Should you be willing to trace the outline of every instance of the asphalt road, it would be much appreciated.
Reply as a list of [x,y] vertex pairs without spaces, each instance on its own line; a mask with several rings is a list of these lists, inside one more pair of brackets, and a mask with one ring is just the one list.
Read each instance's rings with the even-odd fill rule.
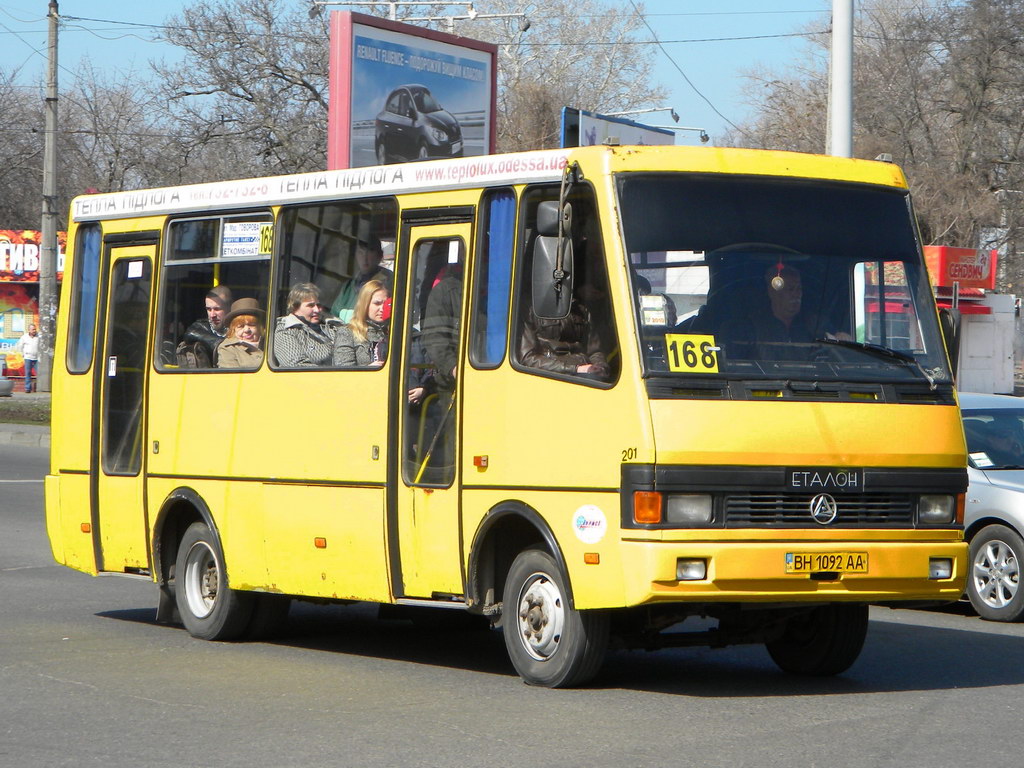
[[156,588],[148,582],[114,577],[93,578],[53,564],[44,533],[41,478],[46,468],[45,449],[0,445],[0,767],[281,766],[749,766],[826,767],[1018,765],[1024,748],[1020,701],[1024,696],[1024,625],[995,625],[961,613],[873,610],[867,645],[859,661],[844,676],[822,680],[795,679],[778,671],[760,646],[613,654],[596,686],[583,690],[551,691],[523,686],[506,660],[500,633],[421,629],[405,621],[379,621],[370,606],[297,606],[284,635],[272,642],[232,644],[195,641],[181,629],[153,624]]

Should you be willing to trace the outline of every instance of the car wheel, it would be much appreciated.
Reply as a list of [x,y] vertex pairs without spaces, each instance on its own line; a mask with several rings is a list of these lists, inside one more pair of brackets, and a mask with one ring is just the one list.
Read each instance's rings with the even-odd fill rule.
[[417,160],[422,161],[430,159],[430,157],[427,145],[422,142],[419,145],[417,155]]
[[377,163],[380,165],[388,164],[388,159],[385,145],[383,142],[379,142],[376,146],[376,155]]
[[859,656],[865,640],[868,624],[868,606],[832,604],[815,608],[787,620],[781,634],[765,643],[771,657],[781,669],[788,673],[809,676],[828,676],[838,674],[848,669]]
[[554,558],[545,551],[532,549],[519,553],[510,568],[504,589],[502,626],[507,651],[516,670],[527,684],[555,688],[577,686],[589,681],[599,670],[607,650],[609,631],[609,615],[602,611],[579,611],[569,605],[566,579]]
[[1012,622],[1020,621],[1024,614],[1024,592],[1020,587],[1020,565],[1024,552],[1024,540],[1015,530],[1000,524],[992,524],[983,528],[971,539],[969,552],[971,568],[968,580],[967,593],[973,607],[982,618],[993,621]]
[[222,550],[217,537],[205,523],[196,522],[189,526],[180,542],[175,571],[175,595],[180,616],[185,627],[193,637],[209,640],[232,640],[241,637],[248,627],[253,612],[254,594],[229,588]]

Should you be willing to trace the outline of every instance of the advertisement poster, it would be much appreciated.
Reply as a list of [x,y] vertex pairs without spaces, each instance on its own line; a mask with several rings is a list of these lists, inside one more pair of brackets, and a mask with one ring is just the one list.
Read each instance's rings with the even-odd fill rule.
[[[15,345],[30,323],[38,323],[38,291],[41,232],[34,230],[0,230],[0,366],[11,376],[19,375],[23,365],[21,355],[15,350]],[[57,279],[62,277],[66,232],[58,232]]]
[[[493,152],[494,118],[494,46],[396,22],[359,23],[350,18],[347,26],[332,24],[331,107],[329,168],[352,168],[421,160],[485,155]],[[344,35],[344,45],[335,45],[334,35]],[[336,13],[356,19],[370,19],[358,14]],[[345,102],[336,106],[335,98]]]

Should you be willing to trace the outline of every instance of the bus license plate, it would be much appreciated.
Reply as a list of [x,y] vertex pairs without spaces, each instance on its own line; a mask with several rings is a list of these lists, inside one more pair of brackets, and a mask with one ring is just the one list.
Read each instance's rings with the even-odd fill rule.
[[868,554],[864,552],[834,552],[832,553],[786,553],[785,567],[786,573],[809,573],[824,572],[847,573],[868,573]]

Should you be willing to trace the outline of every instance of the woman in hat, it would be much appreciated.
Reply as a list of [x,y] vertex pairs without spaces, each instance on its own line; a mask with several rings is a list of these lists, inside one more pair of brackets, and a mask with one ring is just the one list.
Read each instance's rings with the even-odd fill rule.
[[255,369],[261,365],[264,353],[262,348],[264,312],[260,308],[256,298],[242,298],[233,302],[230,311],[223,321],[228,333],[216,349],[216,365],[220,368],[245,369]]

